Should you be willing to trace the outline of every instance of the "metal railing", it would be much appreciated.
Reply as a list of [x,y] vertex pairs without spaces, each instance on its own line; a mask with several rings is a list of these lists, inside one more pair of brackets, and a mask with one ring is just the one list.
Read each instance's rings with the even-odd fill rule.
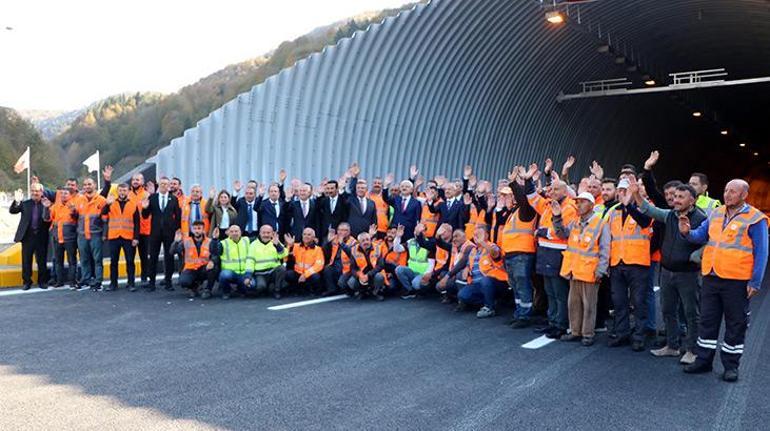
[[669,75],[673,81],[672,85],[680,85],[693,84],[703,82],[704,79],[708,81],[721,81],[724,79],[712,79],[715,78],[720,78],[728,75],[725,68],[719,68],[717,69],[713,69],[694,71],[671,73]]

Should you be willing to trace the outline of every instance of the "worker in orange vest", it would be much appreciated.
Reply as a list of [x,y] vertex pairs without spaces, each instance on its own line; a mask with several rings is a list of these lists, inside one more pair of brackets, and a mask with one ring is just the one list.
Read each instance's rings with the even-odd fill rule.
[[712,215],[696,228],[692,230],[687,216],[679,216],[679,230],[689,241],[699,244],[705,244],[701,266],[703,281],[700,296],[700,321],[696,346],[697,358],[694,363],[686,366],[683,370],[688,373],[702,373],[711,372],[723,315],[725,323],[725,332],[721,347],[720,357],[724,368],[723,380],[730,382],[737,381],[739,363],[744,350],[744,342],[748,321],[749,300],[757,295],[761,287],[768,260],[768,217],[757,209],[746,203],[750,185],[742,179],[734,179],[726,184],[724,194],[724,205],[713,210]]
[[377,239],[384,239],[390,224],[390,212],[391,208],[387,202],[386,198],[383,196],[383,192],[387,193],[387,188],[392,182],[392,174],[389,174],[384,181],[381,177],[375,177],[372,181],[372,187],[366,196],[374,202],[376,209],[377,231]]
[[118,267],[121,248],[126,261],[126,269],[128,281],[127,288],[132,292],[136,292],[135,279],[135,248],[138,244],[140,224],[140,211],[134,201],[128,198],[129,184],[124,183],[117,186],[117,200],[113,194],[108,195],[106,202],[101,211],[102,219],[108,223],[107,234],[110,250],[110,284],[104,291],[111,291],[118,288]]
[[210,216],[206,211],[206,201],[203,197],[201,185],[196,184],[191,187],[189,196],[184,201],[179,201],[182,213],[181,222],[181,232],[184,238],[189,237],[192,232],[192,224],[196,221],[202,221],[206,232],[209,231]]
[[[77,247],[77,218],[75,213],[69,188],[63,187],[57,190],[56,194],[58,197],[50,208],[51,226],[53,237],[54,259],[55,272],[57,279],[50,285],[53,287],[61,287],[67,282],[73,290],[77,288],[76,277],[77,259],[76,255]],[[65,274],[64,268],[64,260],[66,254],[68,268]]]
[[478,226],[475,231],[474,240],[475,248],[470,253],[468,261],[468,285],[458,292],[458,304],[457,311],[462,311],[469,305],[482,305],[476,314],[477,318],[486,318],[495,316],[495,302],[500,293],[507,288],[507,278],[502,257],[502,253],[497,245],[489,241],[488,229],[484,226]]
[[348,287],[354,292],[357,299],[363,299],[368,296],[373,296],[379,301],[384,300],[385,274],[383,270],[384,264],[384,250],[382,245],[373,242],[370,233],[366,232],[361,232],[357,238],[357,244],[352,248],[351,253],[353,260],[353,274],[348,280]]
[[[142,217],[140,220],[140,225],[137,250],[140,260],[140,277],[142,283],[147,283],[149,276],[148,268],[149,264],[149,237],[152,223],[151,216],[146,218]],[[154,187],[150,190],[146,189],[144,177],[141,173],[135,173],[131,179],[131,187],[129,191],[129,198],[137,207],[141,207],[141,203],[145,198],[149,198],[150,194],[154,193]]]
[[599,281],[607,273],[611,239],[605,232],[602,217],[594,211],[595,199],[592,193],[582,192],[575,200],[579,219],[565,226],[562,221],[560,204],[555,201],[551,201],[554,226],[557,236],[568,240],[568,245],[565,251],[561,271],[562,276],[570,281],[569,304],[570,334],[566,334],[561,337],[561,341],[581,341],[584,346],[593,346],[594,341]]
[[288,272],[286,278],[289,287],[302,294],[306,294],[317,295],[321,293],[322,285],[321,274],[323,270],[325,262],[324,255],[322,248],[317,245],[317,240],[315,232],[313,228],[307,227],[302,232],[302,240],[300,244],[295,243],[295,238],[289,234],[285,234],[285,241],[286,247],[289,251],[289,261],[293,266],[293,271]]
[[[557,236],[553,228],[551,201],[556,201],[560,204],[563,222],[567,225],[577,218],[576,208],[573,200],[568,197],[568,185],[551,171],[551,183],[547,191],[547,196],[541,196],[535,189],[533,177],[540,174],[537,164],[532,164],[526,172],[520,173],[525,181],[525,192],[530,205],[535,209],[539,216],[536,232],[537,243],[535,269],[536,273],[543,276],[544,284],[544,289],[548,299],[548,326],[540,330],[549,338],[558,339],[565,334],[568,326],[568,304],[569,282],[560,275],[563,251],[567,248],[567,241]],[[551,161],[549,158],[546,162],[546,173],[550,170]]]
[[323,277],[325,289],[323,296],[330,296],[348,289],[348,281],[353,275],[351,250],[356,244],[356,240],[351,235],[351,230],[350,225],[346,222],[342,222],[338,224],[337,229],[329,229],[327,236],[327,241],[323,248],[326,263],[323,272]]
[[[628,177],[619,181],[617,188],[618,199],[621,203],[608,213],[605,228],[611,236],[610,261],[610,278],[612,298],[614,309],[614,331],[608,343],[609,347],[617,347],[631,343],[633,352],[642,352],[645,348],[644,344],[645,332],[644,328],[648,313],[647,297],[649,286],[649,274],[651,262],[650,246],[652,219],[639,211],[632,199],[633,194],[638,190],[638,183],[632,174]],[[629,308],[632,303],[634,312],[634,328],[630,327]]]
[[436,288],[442,296],[441,304],[449,304],[457,301],[457,294],[460,288],[467,285],[467,266],[469,254],[475,248],[474,244],[466,239],[464,229],[457,228],[451,234],[451,243],[446,243],[441,237],[436,240],[436,246],[449,252],[449,258],[446,271],[443,271],[440,278],[436,284]]
[[434,258],[434,264],[431,269],[422,275],[421,285],[425,285],[429,289],[428,293],[434,290],[438,282],[449,270],[451,252],[452,226],[447,223],[441,224],[436,231],[434,239],[427,237],[427,227],[422,221],[415,229],[415,238],[420,248],[428,250],[428,257]]
[[[201,220],[196,220],[191,223],[191,234],[185,237],[180,231],[175,234],[174,253],[183,255],[183,268],[179,277],[179,283],[182,288],[187,290],[188,297],[193,298],[200,295],[201,299],[209,299],[217,277],[217,273],[212,255],[212,240],[205,235],[206,229],[205,223]],[[205,286],[202,290],[199,285],[205,281]]]
[[[398,233],[398,227],[389,227],[386,232],[384,239],[375,241],[377,245],[383,248],[384,258],[384,265],[386,293],[391,293],[398,289],[399,285],[395,272],[399,266],[406,266],[408,262],[408,252],[404,249],[397,251],[395,248],[395,239]],[[379,236],[379,228],[378,233]]]
[[104,226],[101,216],[101,210],[107,202],[104,197],[96,193],[96,184],[92,178],[86,178],[83,182],[83,191],[73,202],[78,222],[78,248],[82,272],[82,276],[79,282],[81,286],[90,286],[93,291],[101,290],[103,275],[103,265],[102,261],[103,253],[103,240]]

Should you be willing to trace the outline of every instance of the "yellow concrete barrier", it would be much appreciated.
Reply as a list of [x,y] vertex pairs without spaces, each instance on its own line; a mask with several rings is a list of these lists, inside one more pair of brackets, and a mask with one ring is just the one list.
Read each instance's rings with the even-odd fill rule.
[[16,243],[11,246],[7,249],[1,252],[0,253],[0,265],[21,265],[21,243]]
[[[0,263],[0,288],[20,287],[23,283],[21,273],[21,264],[19,259],[19,264],[8,264]],[[124,259],[121,259],[118,266],[119,271],[118,272],[119,278],[124,278],[127,276],[126,269],[126,263]],[[110,274],[110,259],[103,259],[104,271],[104,280],[109,280]],[[135,261],[136,269],[135,273],[138,280],[141,268],[140,261],[137,257]],[[36,285],[37,277],[37,266],[33,264],[33,274],[32,279]]]

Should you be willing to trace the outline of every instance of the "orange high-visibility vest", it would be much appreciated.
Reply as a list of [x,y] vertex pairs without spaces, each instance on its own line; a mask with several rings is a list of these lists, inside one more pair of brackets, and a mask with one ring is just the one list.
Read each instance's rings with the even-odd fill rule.
[[133,201],[127,200],[122,210],[118,201],[117,200],[110,205],[109,211],[106,217],[109,221],[108,230],[108,238],[109,240],[120,238],[131,240],[135,239],[134,236],[134,215],[137,210],[135,203]]
[[[181,207],[181,230],[183,237],[189,237],[192,227],[190,220],[190,217],[192,213],[192,200],[187,199]],[[210,220],[209,215],[206,211],[206,200],[202,198],[199,202],[201,220],[204,224],[204,232],[209,232],[210,228]]]
[[471,204],[469,221],[466,223],[465,230],[467,240],[471,240],[473,239],[476,228],[480,226],[487,226],[486,219],[485,220],[486,212],[484,209],[478,210],[475,205]]
[[51,229],[54,234],[54,240],[61,244],[65,242],[77,240],[77,218],[73,216],[73,209],[68,206],[72,204],[70,200],[66,203],[62,203],[60,200],[50,207],[51,222],[52,221]]
[[199,252],[192,237],[187,237],[183,242],[185,250],[184,257],[184,266],[183,270],[196,270],[207,265],[210,260],[210,247],[211,239],[204,237],[200,247],[200,252]]
[[650,246],[651,230],[650,226],[640,226],[629,214],[626,218],[625,223],[622,219],[622,210],[618,208],[610,212],[608,223],[610,224],[611,237],[610,260],[610,266],[616,266],[622,262],[628,265],[636,265],[649,266],[651,262],[650,255]]
[[565,278],[591,283],[596,283],[596,272],[600,258],[600,240],[601,232],[603,227],[602,218],[599,214],[593,213],[585,228],[581,229],[580,221],[573,221],[568,227],[569,233],[567,249],[564,251],[562,265],[560,275]]
[[450,257],[450,252],[438,246],[436,246],[435,258],[435,262],[434,269],[449,269],[444,267],[449,263]]
[[386,233],[389,225],[389,205],[383,198],[381,194],[377,194],[369,193],[367,197],[375,203],[378,232]]
[[[332,244],[331,252],[330,256],[330,260],[327,266],[331,266],[333,264],[338,252],[340,253],[340,258],[342,265],[342,272],[346,273],[350,272],[351,268],[351,261],[349,255],[343,251],[340,251],[340,247],[339,244]],[[345,241],[345,245],[352,249],[357,243],[355,239],[351,236]]]
[[750,280],[754,264],[753,249],[753,244],[748,233],[749,227],[763,220],[768,220],[767,216],[752,206],[747,205],[747,209],[729,220],[725,226],[726,206],[721,206],[713,210],[709,220],[708,241],[703,253],[702,262],[702,272],[704,276],[713,273],[722,279],[741,280]]
[[323,250],[319,247],[315,245],[307,247],[302,244],[295,244],[293,248],[292,253],[295,259],[294,270],[295,272],[308,278],[313,275],[319,273],[324,269],[325,261]]
[[[132,200],[141,213],[142,209],[142,201],[145,197],[149,197],[149,193],[143,188],[139,188],[139,193],[135,193],[133,190],[129,190],[129,200]],[[146,218],[142,217],[140,219],[140,235],[149,235],[151,228],[151,215]]]
[[408,262],[407,251],[397,252],[392,249],[388,250],[387,246],[383,241],[382,245],[383,249],[387,250],[385,257],[385,262],[391,264],[395,266],[406,266]]
[[98,194],[94,194],[90,199],[84,194],[80,194],[73,203],[78,214],[78,234],[84,235],[86,239],[91,239],[92,234],[101,234],[103,228],[101,222],[101,211],[107,200],[102,196]]
[[[543,197],[536,193],[527,196],[529,203],[536,211],[540,216],[538,223],[538,228],[543,228],[547,229],[547,238],[537,237],[537,241],[538,245],[543,247],[564,250],[567,246],[567,240],[558,237],[555,233],[553,225],[553,216],[551,206],[551,199]],[[562,220],[565,226],[578,219],[576,206],[574,200],[566,196],[565,199],[561,202]]]
[[[423,202],[422,205],[421,219],[420,222],[424,224],[426,228],[424,234],[425,238],[433,238],[437,230],[440,217],[440,212],[433,213],[430,210],[427,202]],[[442,202],[439,198],[433,203],[434,207],[438,206]]]
[[356,245],[352,250],[353,257],[355,260],[357,266],[356,277],[364,274],[363,270],[367,267],[366,257],[368,256],[372,269],[376,266],[379,259],[382,255],[383,248],[373,243],[371,248],[368,252],[361,249],[361,245]]
[[470,253],[468,265],[468,283],[473,283],[472,269],[477,259],[479,260],[479,268],[482,274],[486,277],[490,277],[500,281],[506,282],[508,278],[504,266],[503,259],[494,260],[488,251],[477,246],[476,249],[471,251]]
[[536,223],[536,217],[528,222],[521,221],[519,209],[509,215],[502,232],[502,242],[502,252],[506,254],[509,253],[535,253],[536,249],[536,244],[534,235]]

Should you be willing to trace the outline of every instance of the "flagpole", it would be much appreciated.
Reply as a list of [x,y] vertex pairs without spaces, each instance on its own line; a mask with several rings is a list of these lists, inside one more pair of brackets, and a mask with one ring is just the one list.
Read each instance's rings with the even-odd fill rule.
[[31,198],[31,165],[30,148],[28,145],[27,152],[28,157],[27,170],[27,194],[28,198]]
[[99,151],[98,148],[96,152],[97,156],[97,168],[96,172],[97,180],[97,187],[98,193],[101,193],[101,185],[100,164],[100,158]]

